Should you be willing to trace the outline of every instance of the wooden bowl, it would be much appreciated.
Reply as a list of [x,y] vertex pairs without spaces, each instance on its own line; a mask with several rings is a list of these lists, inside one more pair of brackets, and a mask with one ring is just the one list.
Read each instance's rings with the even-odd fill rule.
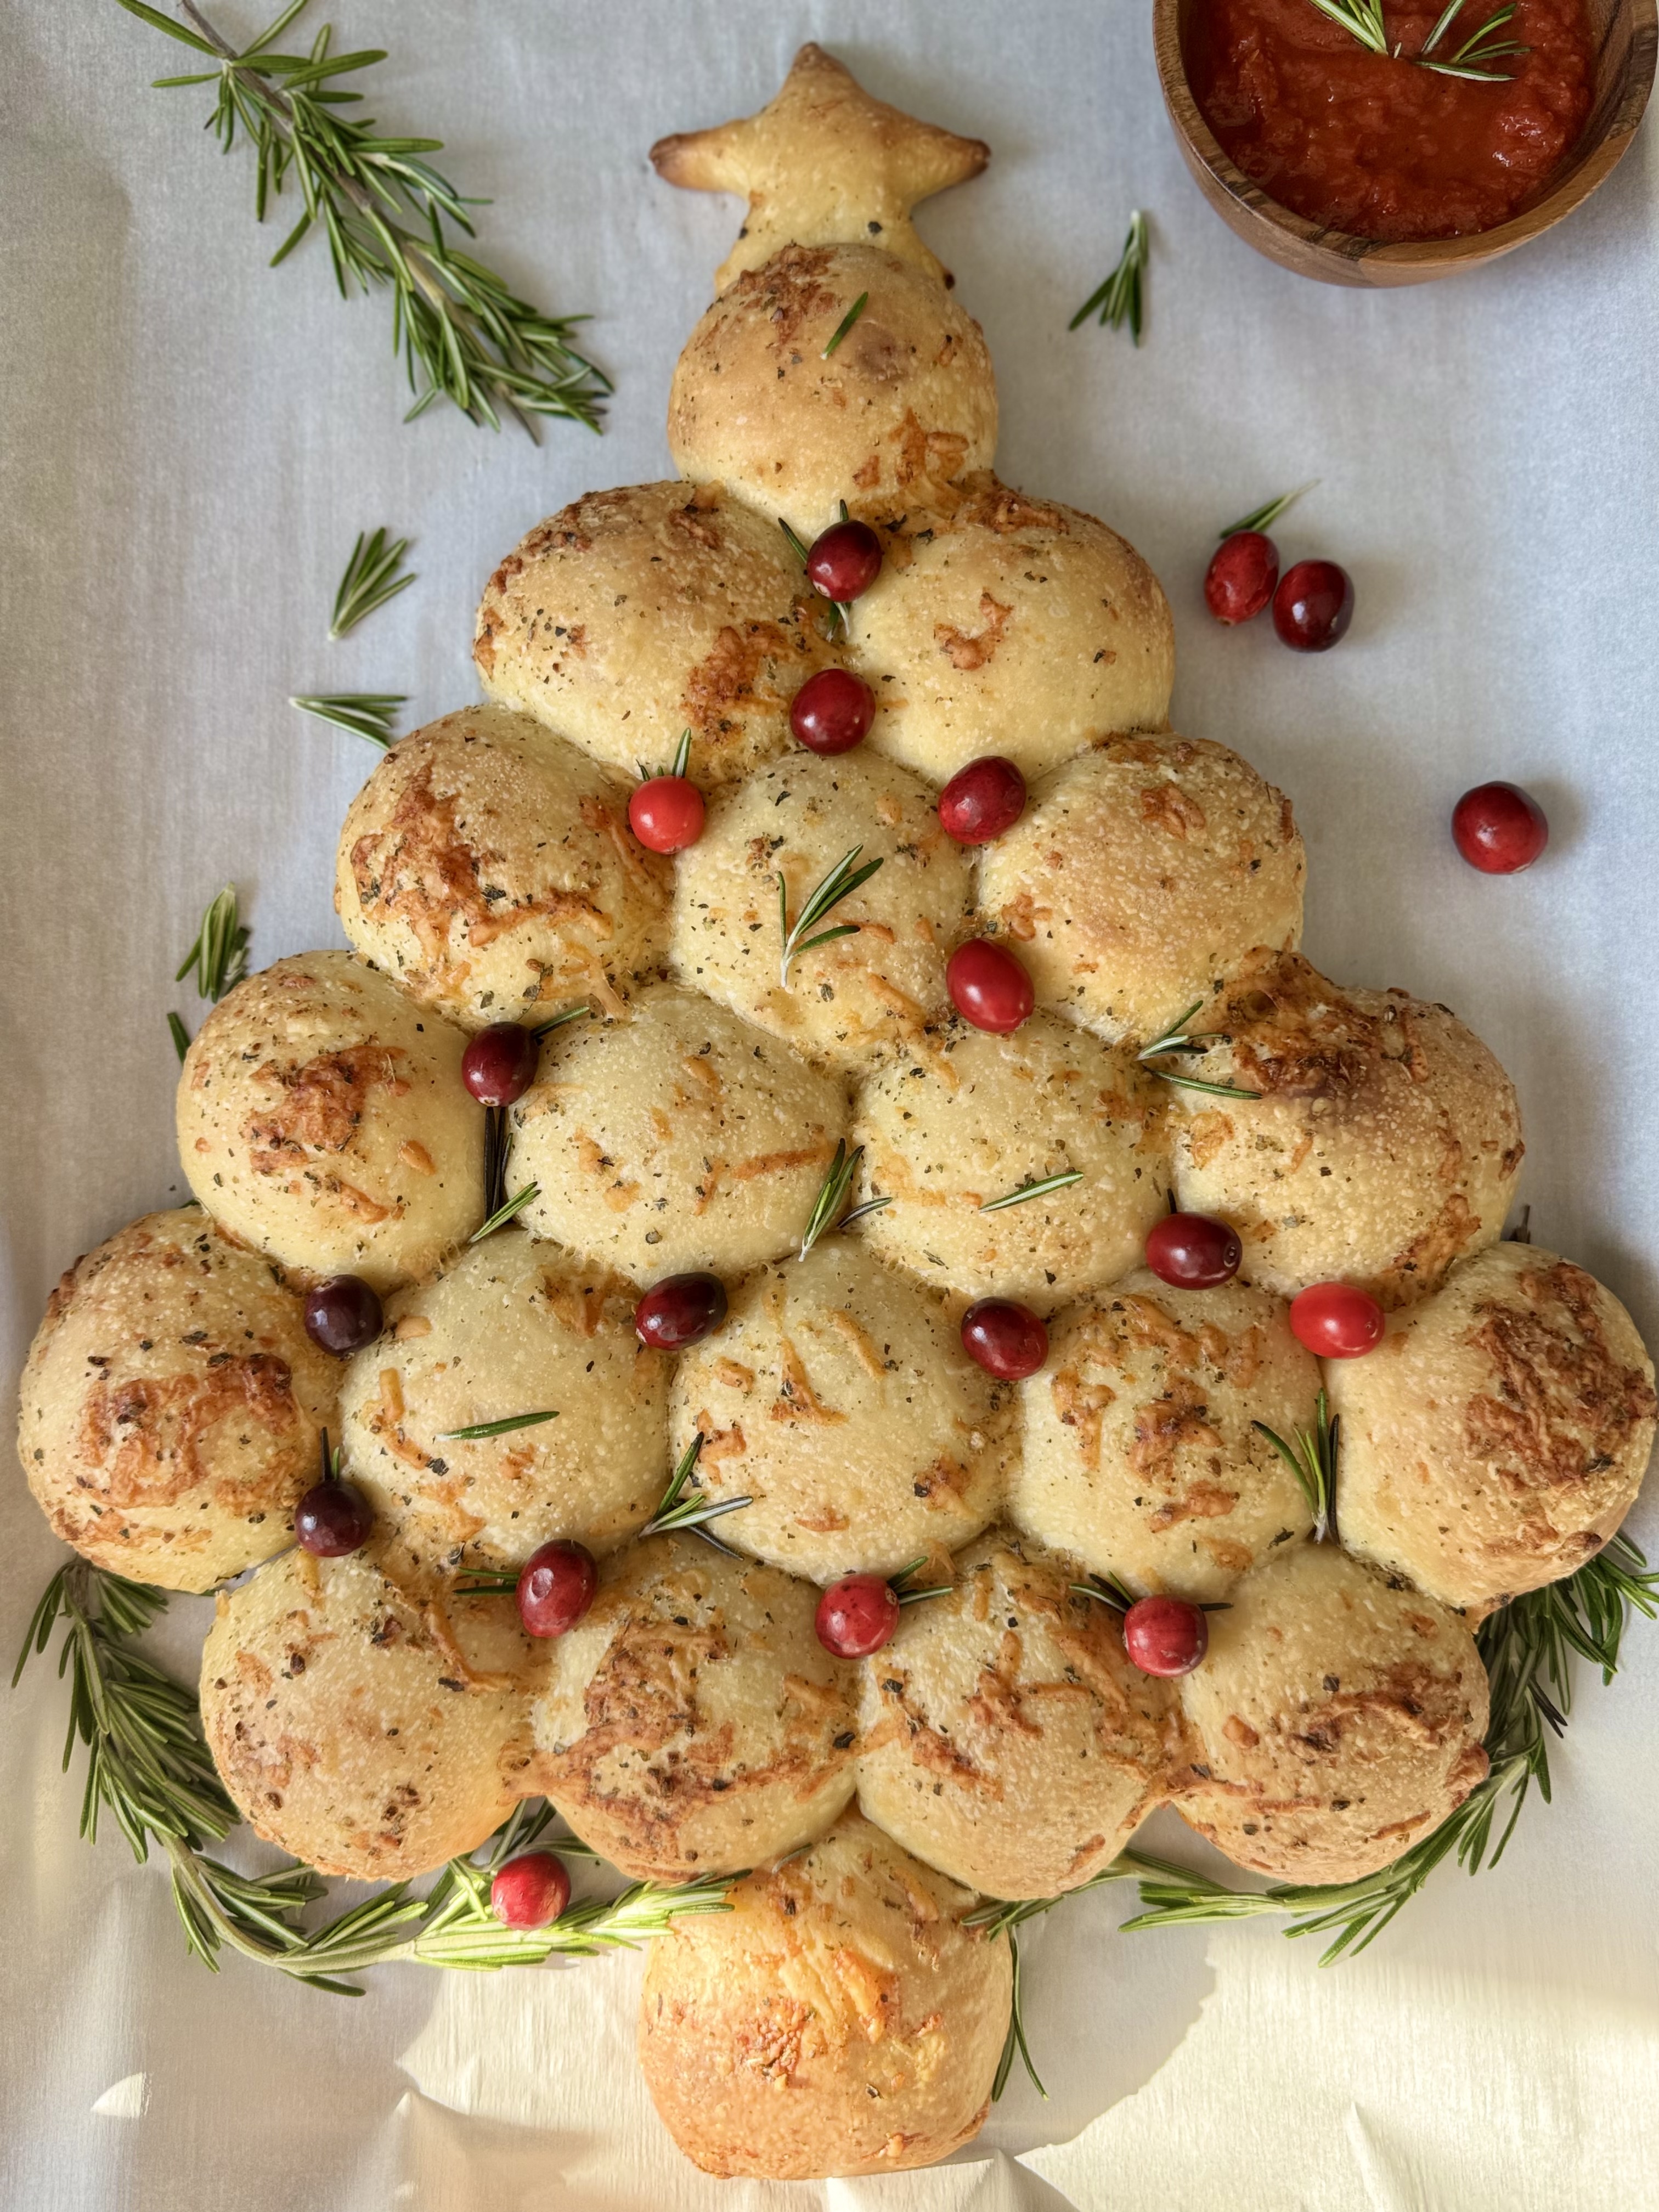
[[1291,270],[1327,283],[1352,286],[1395,286],[1421,283],[1483,264],[1528,241],[1571,213],[1604,180],[1626,149],[1640,122],[1653,84],[1659,37],[1655,0],[1587,0],[1596,46],[1595,88],[1591,110],[1579,138],[1546,190],[1531,204],[1500,227],[1468,236],[1389,244],[1324,228],[1282,207],[1237,167],[1214,138],[1188,87],[1182,39],[1200,0],[1152,0],[1155,52],[1165,100],[1183,157],[1207,201],[1235,233],[1265,256]]

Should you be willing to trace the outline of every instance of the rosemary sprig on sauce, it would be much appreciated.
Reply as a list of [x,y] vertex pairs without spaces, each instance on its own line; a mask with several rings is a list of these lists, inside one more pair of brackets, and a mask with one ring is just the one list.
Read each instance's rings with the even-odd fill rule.
[[679,1460],[657,1510],[640,1533],[642,1538],[678,1530],[704,1529],[708,1522],[753,1503],[748,1495],[714,1503],[702,1497],[693,1478],[705,1439],[699,1431]]
[[1310,4],[1369,50],[1386,58],[1389,51],[1381,0],[1310,0]]
[[439,1441],[477,1441],[491,1439],[546,1423],[559,1417],[556,1410],[541,1410],[522,1413],[440,1433]]
[[981,1204],[978,1210],[981,1212],[997,1211],[1047,1195],[1072,1186],[1083,1180],[1083,1170],[1065,1170],[1045,1178],[1029,1182],[1001,1196]]
[[386,748],[393,742],[397,713],[406,702],[406,695],[345,694],[292,696],[289,702],[293,707],[343,730]]
[[1298,1431],[1293,1445],[1261,1420],[1252,1421],[1252,1427],[1267,1438],[1291,1470],[1303,1492],[1314,1519],[1313,1537],[1316,1542],[1335,1535],[1335,1495],[1339,1421],[1329,1415],[1327,1394],[1322,1388],[1317,1396],[1316,1425],[1314,1431]]
[[413,570],[398,570],[410,541],[404,538],[388,544],[386,530],[380,527],[370,537],[360,532],[337,591],[329,635],[337,640],[345,637],[371,614],[416,580]]
[[1200,999],[1185,1010],[1170,1030],[1142,1048],[1137,1056],[1139,1062],[1149,1066],[1150,1072],[1174,1085],[1211,1095],[1245,1099],[1256,1099],[1262,1094],[1237,1085],[1211,1082],[1150,1065],[1158,1059],[1184,1054],[1203,1054],[1210,1048],[1212,1039],[1208,1033],[1189,1031],[1187,1026],[1204,1002]]
[[821,358],[827,360],[831,357],[855,325],[866,307],[869,295],[862,292],[848,309],[822,351]]
[[514,1218],[522,1209],[538,1195],[539,1183],[532,1182],[525,1186],[490,1214],[468,1240],[469,1244],[478,1243]]
[[843,923],[808,936],[804,933],[817,929],[836,906],[873,876],[884,863],[880,858],[855,867],[862,846],[859,844],[842,857],[809,894],[792,927],[787,916],[787,885],[782,872],[778,872],[779,915],[781,945],[780,979],[782,988],[787,988],[790,965],[796,957],[815,947],[859,932],[859,924]]
[[1421,67],[1441,75],[1477,82],[1510,82],[1512,73],[1491,69],[1493,61],[1522,56],[1531,49],[1512,40],[1496,40],[1492,34],[1508,25],[1516,14],[1515,0],[1501,7],[1449,55],[1441,59],[1427,58],[1461,11],[1464,0],[1451,0],[1413,59]]
[[585,317],[550,317],[512,292],[500,276],[461,250],[448,229],[474,236],[467,210],[482,204],[464,196],[423,158],[443,149],[438,138],[382,136],[370,119],[352,120],[337,111],[363,98],[337,82],[386,58],[381,49],[334,55],[325,26],[304,54],[281,53],[274,45],[307,3],[293,0],[255,40],[237,51],[189,0],[180,0],[185,24],[138,0],[119,0],[125,10],[203,58],[208,67],[154,81],[158,87],[216,86],[210,126],[228,154],[241,131],[254,149],[257,219],[293,180],[305,205],[297,222],[272,258],[273,267],[285,259],[314,227],[325,234],[341,296],[385,289],[392,294],[393,352],[402,352],[414,402],[410,420],[444,398],[474,422],[499,428],[501,414],[511,415],[533,438],[535,416],[564,416],[596,430],[610,379],[574,347],[574,333]]
[[1269,501],[1248,514],[1232,522],[1218,532],[1218,539],[1222,542],[1240,532],[1266,531],[1299,498],[1316,487],[1319,480],[1316,479]]
[[1134,344],[1139,346],[1143,326],[1145,274],[1149,258],[1149,237],[1145,213],[1133,210],[1120,261],[1108,276],[1071,319],[1067,328],[1073,331],[1097,313],[1099,326],[1117,329],[1127,321]]

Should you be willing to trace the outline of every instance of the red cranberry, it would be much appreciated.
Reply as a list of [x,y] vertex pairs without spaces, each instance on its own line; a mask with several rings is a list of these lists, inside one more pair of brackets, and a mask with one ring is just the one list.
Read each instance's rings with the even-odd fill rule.
[[1377,1301],[1362,1289],[1337,1281],[1327,1281],[1306,1288],[1291,1301],[1289,1316],[1291,1330],[1305,1347],[1321,1358],[1355,1358],[1370,1352],[1385,1334],[1385,1316]]
[[490,1895],[492,1910],[496,1918],[510,1928],[533,1929],[549,1925],[562,1915],[570,1901],[570,1878],[562,1861],[551,1851],[535,1851],[519,1856],[504,1864],[493,1876]]
[[589,1609],[596,1590],[598,1571],[593,1557],[581,1544],[557,1540],[538,1547],[521,1571],[517,1585],[517,1606],[526,1633],[537,1638],[554,1638],[567,1633]]
[[962,1318],[961,1338],[966,1352],[987,1372],[1000,1380],[1018,1381],[1035,1374],[1043,1366],[1048,1353],[1048,1333],[1042,1320],[1025,1306],[1010,1300],[988,1298],[972,1304]]
[[1237,1273],[1242,1260],[1242,1242],[1229,1224],[1204,1215],[1176,1212],[1164,1216],[1148,1234],[1145,1249],[1147,1267],[1168,1284],[1183,1288],[1208,1289],[1224,1284]]
[[692,846],[702,834],[706,816],[704,799],[696,786],[683,775],[665,775],[650,779],[636,786],[629,798],[628,810],[629,826],[637,840],[650,850],[666,855]]
[[295,1511],[295,1529],[298,1545],[314,1555],[329,1559],[355,1553],[367,1541],[374,1524],[374,1512],[369,1502],[356,1487],[331,1479],[316,1484],[301,1497]]
[[708,1273],[687,1273],[664,1279],[643,1294],[635,1306],[635,1328],[641,1340],[648,1346],[665,1351],[678,1351],[708,1336],[724,1322],[727,1310],[727,1294],[720,1278]]
[[819,1642],[832,1654],[847,1659],[871,1655],[889,1643],[898,1624],[901,1610],[899,1597],[887,1581],[874,1573],[854,1573],[843,1577],[824,1590],[817,1605],[814,1625]]
[[1204,1658],[1208,1646],[1207,1619],[1200,1606],[1168,1595],[1156,1595],[1140,1600],[1128,1608],[1122,1621],[1126,1650],[1132,1663],[1144,1674],[1165,1678],[1178,1677],[1194,1671]]
[[820,670],[804,684],[791,703],[790,725],[795,738],[811,751],[823,756],[840,755],[859,745],[870,730],[874,711],[874,699],[867,686],[849,671],[835,665]]
[[1026,804],[1027,787],[1020,769],[1011,761],[998,756],[986,756],[969,763],[946,783],[938,802],[939,818],[947,835],[960,846],[978,846],[1000,837],[1019,819]]
[[464,1052],[461,1079],[473,1097],[485,1106],[505,1107],[516,1102],[533,1083],[538,1063],[539,1041],[532,1030],[516,1024],[504,1023],[489,1026],[471,1037]]
[[1320,652],[1333,647],[1347,631],[1355,604],[1352,580],[1340,565],[1328,561],[1309,560],[1295,563],[1280,579],[1273,597],[1273,618],[1276,632],[1284,643],[1301,652]]
[[380,1334],[383,1323],[381,1301],[374,1288],[360,1278],[346,1273],[325,1279],[312,1286],[305,1296],[303,1320],[307,1333],[319,1347],[340,1357],[359,1351]]
[[873,529],[860,520],[842,520],[822,532],[809,550],[805,565],[809,581],[825,598],[844,604],[856,599],[872,586],[882,566],[882,546]]
[[965,943],[951,954],[946,968],[947,991],[957,1011],[977,1029],[1004,1035],[1018,1028],[1033,1012],[1034,992],[1030,975],[1017,957],[994,940],[978,939]]
[[1458,800],[1452,817],[1453,836],[1460,854],[1468,864],[1485,873],[1506,874],[1526,869],[1541,855],[1548,841],[1548,824],[1543,811],[1525,790],[1507,782],[1493,781],[1470,789]]
[[1237,531],[1224,541],[1212,558],[1204,581],[1204,595],[1210,611],[1216,619],[1230,627],[1255,617],[1270,603],[1279,578],[1279,554],[1273,539],[1259,530]]

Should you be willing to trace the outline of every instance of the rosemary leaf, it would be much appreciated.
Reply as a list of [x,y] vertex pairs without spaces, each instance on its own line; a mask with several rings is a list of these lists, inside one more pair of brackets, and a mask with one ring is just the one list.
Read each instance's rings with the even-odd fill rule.
[[1211,1038],[1203,1033],[1190,1032],[1186,1026],[1204,1002],[1200,999],[1188,1008],[1168,1031],[1146,1046],[1137,1054],[1139,1062],[1149,1066],[1151,1073],[1173,1085],[1210,1095],[1255,1100],[1262,1094],[1237,1085],[1209,1081],[1150,1065],[1153,1060],[1179,1054],[1194,1053],[1201,1054],[1209,1049]]
[[1000,1197],[982,1204],[978,1210],[984,1212],[997,1211],[1071,1187],[1083,1180],[1083,1170],[1066,1170],[1021,1186]]
[[1376,54],[1386,57],[1389,51],[1381,0],[1310,0],[1310,4],[1340,27],[1348,32],[1358,43]]
[[536,1027],[533,1033],[538,1039],[562,1027],[592,1015],[592,1009],[587,1003],[582,1003],[566,1009],[546,1022]]
[[1266,531],[1297,501],[1307,492],[1315,488],[1320,480],[1315,479],[1285,494],[1278,496],[1227,526],[1217,534],[1219,540],[1224,542],[1231,536],[1243,532]]
[[503,1436],[530,1427],[541,1425],[558,1418],[557,1410],[543,1410],[520,1414],[440,1433],[440,1441],[479,1441]]
[[1149,237],[1145,213],[1135,210],[1132,214],[1122,253],[1115,269],[1072,318],[1067,329],[1074,331],[1097,312],[1100,327],[1121,328],[1127,320],[1136,347],[1140,343],[1143,325],[1145,273],[1149,258]]
[[379,528],[370,536],[360,533],[337,591],[329,635],[337,640],[343,638],[371,614],[416,580],[413,570],[398,571],[410,541],[405,538],[388,544],[386,530]]
[[705,1439],[699,1431],[678,1461],[658,1509],[640,1533],[643,1538],[672,1531],[702,1530],[708,1522],[753,1503],[748,1495],[718,1502],[708,1501],[699,1492],[693,1477]]
[[184,1064],[191,1042],[190,1035],[179,1014],[175,1012],[169,1012],[167,1018],[173,1043],[180,1065]]
[[1515,0],[1501,7],[1451,54],[1442,59],[1427,58],[1460,11],[1462,0],[1451,0],[1413,60],[1426,70],[1443,76],[1484,82],[1509,82],[1513,73],[1491,69],[1492,62],[1525,55],[1531,48],[1513,40],[1497,40],[1491,35],[1508,24],[1516,14]]
[[821,357],[826,360],[830,358],[854,327],[866,307],[869,296],[867,291],[860,295],[846,313],[823,349]]
[[837,1140],[834,1156],[815,1200],[798,1256],[804,1261],[821,1237],[841,1225],[844,1218],[842,1210],[864,1154],[862,1145],[849,1152],[843,1139]]
[[[848,635],[850,617],[849,603],[830,599],[826,603],[830,611],[829,634],[832,639]],[[787,540],[805,570],[808,561],[810,550],[786,519],[781,515],[778,520]],[[821,599],[824,596],[817,592],[816,586],[810,586],[815,596]],[[842,502],[842,518],[846,519],[846,505]]]
[[778,876],[780,928],[782,942],[780,974],[781,986],[787,989],[789,967],[799,955],[843,936],[858,933],[859,924],[842,924],[808,936],[804,933],[817,927],[841,902],[872,877],[884,864],[880,858],[854,867],[863,846],[851,848],[830,870],[805,899],[793,927],[787,922],[787,883],[781,872]]
[[1314,1521],[1313,1536],[1316,1542],[1335,1537],[1335,1492],[1339,1421],[1329,1415],[1327,1393],[1322,1389],[1317,1396],[1316,1428],[1311,1431],[1299,1431],[1292,1445],[1264,1422],[1252,1421],[1252,1427],[1267,1438],[1291,1470],[1304,1496]]
[[538,1194],[539,1184],[532,1182],[525,1186],[493,1212],[468,1239],[469,1244],[478,1243],[514,1218],[521,1210]]
[[289,702],[293,707],[341,729],[386,748],[392,743],[397,711],[406,703],[405,695],[346,694],[329,696],[294,696]]

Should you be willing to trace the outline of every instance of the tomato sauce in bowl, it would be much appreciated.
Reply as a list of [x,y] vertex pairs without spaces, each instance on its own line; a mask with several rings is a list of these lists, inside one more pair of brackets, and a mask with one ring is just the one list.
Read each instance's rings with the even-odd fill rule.
[[[1274,200],[1309,221],[1360,237],[1393,242],[1456,237],[1491,229],[1509,220],[1540,191],[1577,138],[1591,106],[1595,63],[1585,0],[1517,0],[1515,15],[1493,36],[1528,49],[1490,64],[1505,81],[1489,82],[1449,77],[1413,63],[1444,5],[1384,0],[1389,54],[1371,52],[1305,0],[1200,0],[1188,18],[1183,53],[1191,91],[1217,140],[1237,167]],[[1445,60],[1493,14],[1498,0],[1468,0],[1433,52]]]

